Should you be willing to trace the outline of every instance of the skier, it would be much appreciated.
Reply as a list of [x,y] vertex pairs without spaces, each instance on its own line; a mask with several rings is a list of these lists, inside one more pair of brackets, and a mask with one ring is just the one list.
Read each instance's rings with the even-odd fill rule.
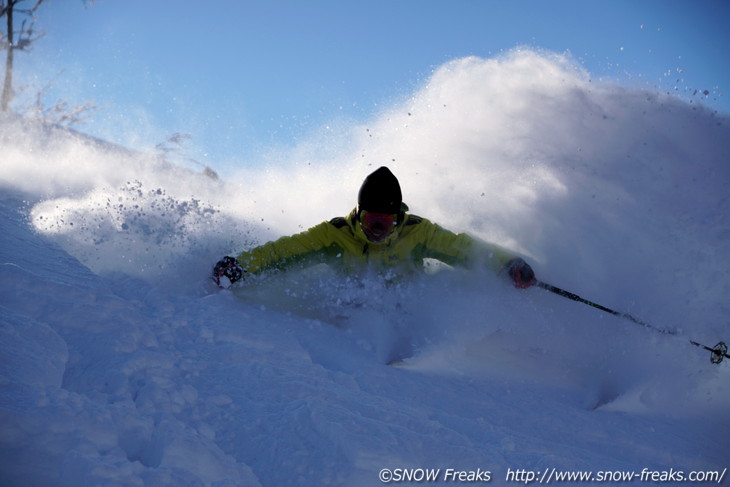
[[401,189],[398,180],[387,167],[380,167],[366,178],[360,187],[357,205],[347,217],[338,217],[291,236],[286,236],[241,253],[236,258],[228,256],[218,262],[213,269],[213,280],[224,289],[249,274],[258,275],[268,271],[285,270],[295,265],[303,266],[324,263],[349,271],[367,268],[382,272],[393,271],[405,273],[423,270],[424,258],[432,258],[453,266],[476,268],[480,266],[508,275],[518,289],[528,288],[536,282],[534,271],[523,259],[496,245],[461,234],[456,234],[424,218],[407,213],[408,207],[402,201]]

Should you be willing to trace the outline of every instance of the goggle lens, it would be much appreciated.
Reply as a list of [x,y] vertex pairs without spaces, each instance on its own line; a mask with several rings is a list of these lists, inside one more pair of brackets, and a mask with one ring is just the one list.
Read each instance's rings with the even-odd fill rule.
[[396,225],[397,215],[393,214],[387,214],[371,212],[363,210],[360,215],[361,225],[366,237],[373,242],[382,242],[391,234],[395,225]]
[[391,214],[376,213],[367,211],[363,211],[361,215],[361,220],[364,226],[374,229],[381,229],[385,230],[395,225],[395,222],[397,215]]

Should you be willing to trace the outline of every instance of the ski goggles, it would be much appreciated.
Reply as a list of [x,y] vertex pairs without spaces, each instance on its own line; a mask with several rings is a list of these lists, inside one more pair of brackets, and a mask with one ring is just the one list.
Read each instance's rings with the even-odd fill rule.
[[396,225],[398,214],[390,214],[378,213],[362,210],[360,214],[360,219],[363,226],[370,229],[385,231],[389,230]]

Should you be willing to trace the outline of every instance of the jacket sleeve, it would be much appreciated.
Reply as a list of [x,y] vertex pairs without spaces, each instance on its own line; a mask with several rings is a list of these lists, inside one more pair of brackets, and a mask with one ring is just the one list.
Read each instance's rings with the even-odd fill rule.
[[269,270],[282,270],[298,264],[314,264],[327,261],[330,256],[335,256],[342,251],[341,246],[337,244],[336,234],[339,230],[330,222],[324,222],[303,232],[289,236],[285,236],[273,241],[243,252],[237,256],[237,260],[245,271],[256,274]]
[[417,223],[424,243],[421,249],[422,257],[433,258],[450,265],[471,268],[478,268],[483,266],[495,272],[502,270],[506,263],[517,256],[513,253],[495,244],[476,238],[464,233],[454,233],[425,219]]

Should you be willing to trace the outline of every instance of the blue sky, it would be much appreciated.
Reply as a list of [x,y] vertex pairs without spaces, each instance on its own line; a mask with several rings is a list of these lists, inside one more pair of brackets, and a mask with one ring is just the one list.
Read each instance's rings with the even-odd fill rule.
[[383,108],[412,94],[438,66],[452,59],[472,55],[488,58],[520,45],[571,54],[593,77],[614,79],[630,85],[650,86],[691,97],[695,90],[710,92],[709,97],[693,97],[726,114],[729,110],[730,64],[725,50],[730,43],[730,4],[723,0],[545,1],[531,0],[451,0],[287,1],[97,0],[91,8],[84,8],[81,0],[53,0],[39,9],[39,27],[46,32],[31,54],[16,57],[23,82],[43,86],[63,70],[46,101],[62,98],[79,103],[91,98],[105,109],[81,130],[125,144],[147,146],[162,141],[167,134],[181,131],[192,135],[190,154],[215,168],[225,164],[244,163],[272,147],[290,147],[333,119],[367,120]]

